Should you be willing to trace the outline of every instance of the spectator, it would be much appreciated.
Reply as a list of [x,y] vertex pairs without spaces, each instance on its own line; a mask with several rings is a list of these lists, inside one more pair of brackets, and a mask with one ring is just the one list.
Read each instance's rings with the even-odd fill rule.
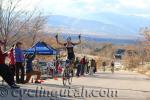
[[39,80],[41,76],[41,72],[37,70],[35,72],[33,69],[32,62],[36,56],[35,52],[33,55],[29,55],[28,53],[25,57],[26,59],[26,79],[25,83],[28,83],[32,75],[37,75],[37,77],[35,81],[35,83],[42,83],[37,80]]
[[32,65],[34,71],[40,71],[40,68],[39,59],[35,59],[34,63],[33,67]]
[[58,70],[58,74],[61,74],[62,73],[62,69],[61,62],[59,62]]
[[95,59],[94,62],[94,68],[93,72],[96,73],[97,71],[97,65]]
[[47,64],[47,68],[48,72],[47,70],[48,74],[47,72],[48,75],[52,75],[53,78],[54,76],[55,67],[54,63],[50,62],[48,62]]
[[8,66],[5,64],[5,60],[8,55],[6,54],[8,53],[4,53],[1,48],[3,44],[4,45],[5,44],[1,41],[0,42],[0,74],[2,77],[8,84],[11,88],[21,88],[15,84],[14,78],[12,73]]
[[56,73],[57,75],[58,73],[58,69],[59,63],[59,59],[56,59],[55,66],[56,71],[55,69]]
[[89,60],[88,63],[88,75],[90,72],[91,64],[91,60]]
[[91,64],[90,69],[89,75],[93,75],[95,63],[93,58],[91,61],[91,62],[90,66]]
[[75,64],[77,69],[76,76],[79,77],[80,75],[81,70],[81,66],[79,58],[77,56],[75,63],[77,64]]
[[84,75],[86,62],[85,55],[81,60],[81,75],[85,76]]
[[[22,48],[22,43],[21,42],[17,42],[14,50],[15,63],[16,67],[16,82],[18,83],[22,83],[23,85],[24,81],[24,56],[23,52],[21,48]],[[20,76],[19,72],[20,72],[21,69],[21,78],[18,76]]]
[[12,72],[14,78],[16,70],[15,68],[15,64],[14,53],[14,45],[13,45],[9,52],[8,56],[9,60],[9,67]]
[[113,74],[114,72],[114,61],[111,61],[111,70]]
[[106,62],[104,62],[106,61],[102,62],[103,71],[105,72],[106,68]]
[[85,72],[87,75],[89,72],[89,65],[88,67],[89,63],[89,61],[90,60],[86,59]]

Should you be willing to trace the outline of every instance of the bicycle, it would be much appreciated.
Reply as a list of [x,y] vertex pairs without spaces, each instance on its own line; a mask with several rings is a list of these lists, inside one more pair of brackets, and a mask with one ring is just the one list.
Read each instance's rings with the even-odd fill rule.
[[115,71],[114,66],[112,66],[111,71],[113,73],[114,73],[114,69]]
[[113,74],[115,70],[114,66],[115,68],[114,63],[114,61],[112,61],[111,64],[111,71]]
[[65,66],[63,74],[62,78],[63,76],[63,84],[65,87],[68,81],[69,86],[70,84],[71,86],[73,75],[72,62],[71,60],[67,60]]

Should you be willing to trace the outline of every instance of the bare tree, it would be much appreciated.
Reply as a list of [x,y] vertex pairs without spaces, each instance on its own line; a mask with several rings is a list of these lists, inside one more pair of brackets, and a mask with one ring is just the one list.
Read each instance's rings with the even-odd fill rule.
[[39,15],[34,18],[30,21],[30,26],[29,24],[30,28],[29,26],[30,30],[29,28],[29,34],[31,38],[31,46],[35,43],[38,33],[42,33],[44,31],[42,30],[45,24],[45,17],[41,16],[41,13],[39,13]]
[[[0,0],[0,39],[2,39],[5,43],[5,50],[7,46],[12,44],[23,39],[26,34],[26,33],[33,32],[34,34],[34,38],[32,42],[35,41],[36,36],[35,33],[40,30],[41,26],[41,23],[43,26],[43,20],[40,12],[40,15],[36,13],[36,10],[32,11],[27,11],[22,8],[21,9],[21,4],[23,0]],[[32,26],[31,24],[32,22]],[[29,28],[30,27],[32,28]]]
[[150,28],[149,27],[145,27],[141,29],[140,32],[145,38],[146,40],[150,42]]
[[147,41],[141,41],[140,46],[139,47],[141,51],[141,55],[142,57],[140,58],[143,58],[143,61],[149,61],[148,58],[149,60],[150,46],[150,27],[145,27],[140,30],[142,32],[140,32],[144,37],[146,40]]

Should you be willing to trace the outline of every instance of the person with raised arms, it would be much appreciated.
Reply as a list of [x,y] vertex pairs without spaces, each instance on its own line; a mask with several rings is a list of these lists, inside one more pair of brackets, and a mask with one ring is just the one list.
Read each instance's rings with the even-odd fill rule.
[[59,41],[58,39],[58,35],[56,35],[56,40],[58,44],[64,46],[67,50],[67,55],[68,53],[67,58],[69,60],[73,60],[74,61],[75,60],[74,47],[75,46],[81,44],[81,35],[78,36],[79,40],[77,43],[73,43],[71,37],[68,37],[66,42],[64,43]]

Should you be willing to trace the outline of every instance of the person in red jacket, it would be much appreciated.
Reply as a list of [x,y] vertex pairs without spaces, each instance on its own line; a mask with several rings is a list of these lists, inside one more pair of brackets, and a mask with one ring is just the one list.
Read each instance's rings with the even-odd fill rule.
[[15,70],[16,72],[15,68],[15,64],[14,51],[14,45],[13,45],[9,52],[8,56],[9,60],[9,67],[13,74],[13,78],[15,75]]
[[84,76],[85,69],[86,61],[86,57],[84,56],[81,60],[80,64],[81,62],[81,75]]
[[4,42],[0,41],[0,76],[2,76],[2,77],[8,84],[11,88],[21,88],[15,84],[14,78],[11,71],[7,65],[5,64],[5,60],[8,55],[8,54],[2,51],[2,47],[4,44]]

